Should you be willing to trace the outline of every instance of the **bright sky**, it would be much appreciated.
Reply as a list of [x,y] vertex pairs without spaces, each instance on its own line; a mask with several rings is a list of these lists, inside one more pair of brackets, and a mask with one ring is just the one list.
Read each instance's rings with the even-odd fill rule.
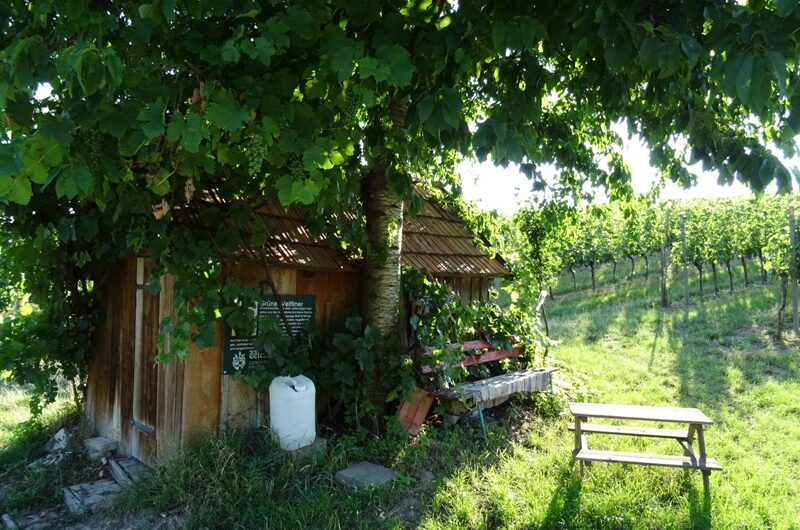
[[[501,213],[508,214],[512,213],[532,195],[530,181],[514,166],[504,168],[494,165],[489,161],[482,164],[472,161],[467,161],[458,168],[462,181],[463,192],[466,199],[477,202],[482,209],[489,210],[494,209]],[[659,195],[662,200],[670,199],[712,197],[730,197],[751,194],[749,189],[738,181],[729,187],[717,184],[717,175],[713,173],[701,173],[699,167],[694,171],[698,176],[697,185],[689,189],[685,189],[671,182],[667,182]],[[638,194],[647,193],[658,180],[657,171],[649,165],[649,152],[640,139],[636,137],[625,141],[623,156],[631,170],[634,192]],[[556,172],[554,167],[538,168],[548,180],[555,178]],[[773,193],[777,190],[774,183],[766,190]],[[626,134],[621,135],[626,138]]]

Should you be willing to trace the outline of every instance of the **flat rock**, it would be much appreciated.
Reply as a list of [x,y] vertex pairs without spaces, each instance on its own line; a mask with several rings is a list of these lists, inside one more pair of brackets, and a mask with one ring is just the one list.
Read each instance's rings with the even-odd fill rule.
[[385,467],[362,460],[362,461],[352,465],[345,469],[337,472],[335,476],[336,480],[344,485],[352,487],[376,486],[381,485],[390,481],[396,476],[395,472]]
[[105,437],[95,437],[93,438],[88,438],[83,442],[89,457],[94,460],[99,460],[107,455],[111,452],[117,450],[119,446],[117,441],[109,439]]
[[2,522],[6,530],[18,530],[18,526],[8,513],[2,514]]
[[68,435],[65,429],[63,428],[54,434],[51,438],[47,443],[46,447],[47,451],[51,453],[64,451],[68,444]]
[[402,523],[404,528],[417,528],[423,513],[422,505],[419,499],[412,497],[401,499],[390,513],[390,516]]
[[16,521],[19,529],[24,530],[50,530],[63,528],[66,519],[68,515],[66,511],[63,507],[31,513],[19,516]]
[[315,458],[324,455],[327,450],[327,439],[317,436],[314,441],[309,445],[290,451],[289,454],[298,459]]
[[109,479],[103,479],[95,481],[74,485],[63,489],[64,499],[66,505],[70,512],[77,514],[82,514],[86,512],[94,512],[109,505],[111,499],[122,490],[121,486],[114,481]]
[[152,474],[152,469],[137,459],[132,457],[122,457],[113,459],[109,461],[109,467],[111,474],[116,481],[124,487],[128,487],[135,482]]

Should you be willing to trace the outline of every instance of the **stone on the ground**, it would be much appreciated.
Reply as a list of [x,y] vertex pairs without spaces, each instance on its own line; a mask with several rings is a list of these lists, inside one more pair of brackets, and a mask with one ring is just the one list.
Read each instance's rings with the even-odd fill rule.
[[423,470],[420,474],[420,486],[423,491],[428,491],[430,490],[435,479],[435,475],[429,470]]
[[58,464],[73,453],[70,451],[63,451],[61,452],[57,452],[51,453],[47,455],[28,464],[26,468],[31,469],[44,466],[45,467],[54,465]]
[[62,507],[41,511],[37,511],[32,513],[28,513],[20,516],[16,519],[17,526],[22,530],[50,530],[57,529],[62,530],[68,514],[65,509]]
[[84,443],[89,458],[93,460],[100,460],[111,452],[118,450],[118,442],[104,437],[96,437],[92,438],[87,438]]
[[122,490],[121,486],[114,481],[109,479],[102,479],[96,481],[74,485],[63,489],[64,499],[66,505],[70,512],[77,514],[82,514],[86,512],[93,512],[99,509],[107,507],[112,499],[116,495]]
[[8,513],[2,514],[2,520],[5,530],[18,530],[19,527],[17,525]]
[[112,476],[118,483],[124,487],[130,486],[138,480],[152,474],[152,470],[148,466],[137,459],[132,457],[121,457],[123,458],[111,459],[109,462],[109,468]]
[[327,439],[317,436],[314,441],[309,445],[290,451],[288,453],[298,459],[313,458],[326,454],[327,449]]
[[65,429],[63,428],[54,434],[48,442],[46,446],[47,451],[51,453],[59,452],[65,450],[68,444],[68,435]]
[[336,473],[335,477],[337,481],[344,485],[352,487],[376,486],[381,485],[392,480],[395,476],[395,472],[385,467],[362,460],[362,461]]
[[408,497],[399,501],[390,513],[391,516],[403,523],[405,528],[417,528],[423,512],[422,505],[419,499],[415,497]]

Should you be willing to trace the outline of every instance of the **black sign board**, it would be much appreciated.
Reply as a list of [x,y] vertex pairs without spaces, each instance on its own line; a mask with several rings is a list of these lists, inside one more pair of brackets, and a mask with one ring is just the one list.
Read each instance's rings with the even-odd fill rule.
[[[264,364],[266,360],[261,352],[256,351],[256,342],[259,332],[257,323],[254,333],[248,336],[236,336],[230,327],[225,326],[223,353],[223,374],[227,375],[250,371]],[[281,295],[281,300],[283,304],[285,315],[292,332],[296,334],[309,324],[313,325],[315,318],[315,297],[310,295]],[[277,300],[272,296],[264,296],[257,308],[253,307],[254,317],[257,317],[257,322],[266,317],[271,316],[277,318],[286,334],[286,329],[280,317]]]

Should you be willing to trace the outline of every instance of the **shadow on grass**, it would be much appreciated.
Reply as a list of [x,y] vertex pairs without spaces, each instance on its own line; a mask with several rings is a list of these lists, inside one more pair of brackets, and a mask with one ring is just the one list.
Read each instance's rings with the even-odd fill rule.
[[559,472],[557,489],[550,500],[546,514],[540,528],[575,528],[577,518],[581,510],[580,498],[582,486],[582,481],[576,476],[573,463],[562,466]]
[[711,504],[711,492],[704,489],[699,491],[693,485],[691,479],[691,471],[684,471],[683,482],[683,488],[688,492],[689,510],[689,519],[691,524],[691,528],[699,530],[710,530],[712,527]]
[[800,370],[793,357],[771,343],[765,344],[763,340],[770,335],[772,313],[775,297],[769,288],[753,287],[762,290],[759,296],[744,297],[741,293],[722,293],[673,312],[669,333],[676,350],[674,370],[679,378],[679,395],[683,405],[706,408],[711,414],[732,403],[729,375],[731,369],[739,371],[750,385],[759,385],[769,380],[786,380],[800,377]]

